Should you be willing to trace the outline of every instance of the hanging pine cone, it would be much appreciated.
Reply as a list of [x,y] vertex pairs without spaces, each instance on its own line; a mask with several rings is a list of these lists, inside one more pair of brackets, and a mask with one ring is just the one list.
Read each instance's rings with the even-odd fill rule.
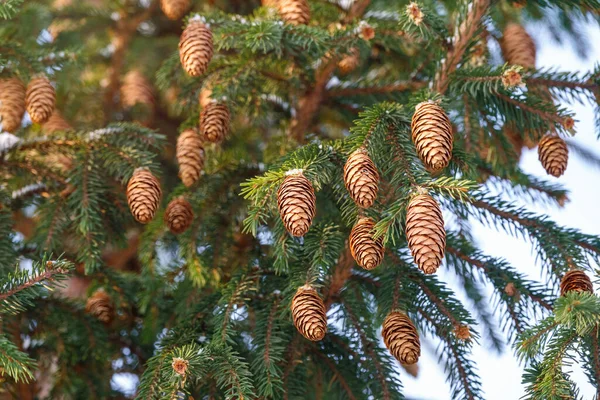
[[162,193],[159,180],[146,168],[137,168],[128,183],[126,193],[130,209],[135,219],[140,223],[145,224],[149,222],[153,219],[158,208]]
[[167,17],[168,19],[173,20],[178,20],[182,18],[187,10],[190,8],[190,0],[160,0],[160,6],[163,12]]
[[229,108],[224,104],[213,102],[207,105],[200,114],[200,132],[207,141],[215,143],[221,142],[228,135],[230,127],[230,117]]
[[51,134],[57,132],[64,132],[73,130],[72,126],[64,119],[59,111],[55,109],[50,117],[42,126],[42,132],[46,134]]
[[389,313],[382,326],[382,336],[386,346],[394,357],[402,364],[411,365],[416,363],[420,356],[420,340],[416,328],[408,316],[401,312],[396,312]]
[[176,151],[176,155],[179,166],[179,175],[183,183],[187,187],[192,186],[199,178],[204,165],[204,150],[202,140],[199,134],[191,129],[187,129],[180,134],[177,141]]
[[341,74],[345,75],[350,73],[356,69],[360,63],[360,53],[357,48],[352,48],[350,53],[345,56],[338,63],[338,68]]
[[165,212],[164,219],[171,232],[177,235],[182,233],[189,228],[193,221],[194,215],[191,204],[183,197],[179,197],[172,200],[168,205]]
[[407,241],[415,262],[422,271],[426,274],[432,274],[437,271],[444,256],[446,241],[446,233],[444,227],[444,222],[441,210],[436,200],[428,194],[418,194],[411,199],[407,207],[406,224],[406,233]]
[[568,149],[565,141],[560,137],[553,135],[545,135],[540,141],[538,147],[538,154],[539,160],[547,173],[555,177],[560,177],[566,171],[568,160]]
[[213,36],[211,30],[203,23],[200,20],[192,19],[183,32],[180,38],[179,47],[180,61],[185,71],[191,76],[195,77],[205,74],[214,52],[213,45]]
[[346,187],[356,204],[364,208],[368,208],[372,206],[377,196],[378,189],[379,177],[376,166],[370,158],[366,149],[360,148],[350,155],[344,167],[344,180]]
[[371,270],[377,267],[382,262],[384,254],[383,239],[380,237],[376,239],[373,238],[375,223],[372,219],[364,217],[359,220],[354,226],[350,234],[349,243],[351,254],[358,264],[358,265],[367,270]]
[[13,132],[18,129],[21,125],[22,118],[25,111],[25,103],[26,89],[22,82],[16,77],[5,79],[0,79],[0,119],[1,131]]
[[468,325],[456,325],[454,329],[454,333],[457,338],[458,339],[464,341],[469,340],[471,337],[470,329]]
[[307,339],[313,341],[318,341],[323,339],[327,331],[327,324],[326,309],[323,301],[320,297],[315,289],[310,286],[306,285],[298,289],[292,301],[291,310],[294,324],[299,332]]
[[310,20],[310,8],[307,0],[278,0],[278,7],[279,13],[282,19],[287,23],[293,25],[301,25],[299,24],[307,25]]
[[279,212],[286,229],[291,235],[298,237],[304,236],[309,229],[316,212],[316,198],[314,190],[309,180],[303,175],[301,171],[290,171],[279,188],[277,196]]
[[444,109],[431,100],[417,105],[411,122],[412,138],[420,158],[428,170],[438,171],[446,167],[451,159],[453,146],[452,125]]
[[504,28],[503,37],[501,41],[501,49],[505,60],[508,64],[515,65],[519,65],[525,68],[535,68],[536,58],[536,47],[534,41],[524,28],[520,24],[514,23],[510,23]]
[[121,99],[122,105],[126,108],[132,107],[139,103],[144,105],[151,109],[153,108],[155,102],[154,97],[153,90],[149,82],[141,72],[137,70],[132,70],[125,75],[121,88]]
[[50,118],[55,106],[55,90],[46,76],[39,76],[32,79],[27,86],[26,97],[26,108],[33,122],[38,123],[44,123]]
[[115,312],[110,296],[103,290],[97,290],[87,299],[86,306],[86,312],[96,318],[103,323],[107,325],[111,323],[114,318]]
[[560,291],[561,296],[565,296],[568,292],[572,291],[585,292],[593,293],[593,287],[592,283],[590,279],[584,271],[578,270],[569,270],[563,277],[560,283]]

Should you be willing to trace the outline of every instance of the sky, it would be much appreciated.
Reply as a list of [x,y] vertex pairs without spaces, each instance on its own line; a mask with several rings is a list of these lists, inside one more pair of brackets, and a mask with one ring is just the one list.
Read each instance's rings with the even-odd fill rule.
[[[570,202],[563,208],[537,207],[530,210],[549,215],[553,220],[562,225],[578,229],[585,233],[600,235],[600,208],[598,204],[600,189],[598,182],[600,171],[570,152],[567,170],[564,175],[557,179],[547,175],[538,160],[537,149],[530,150],[526,149],[520,163],[526,172],[553,182],[562,184],[568,189]],[[486,400],[511,400],[521,398],[524,394],[524,388],[521,384],[521,377],[524,366],[517,361],[510,346],[500,355],[480,345],[474,345],[473,357],[479,370]],[[590,38],[589,56],[585,59],[579,58],[569,44],[562,46],[553,41],[546,32],[540,31],[533,35],[537,46],[537,67],[553,67],[562,71],[588,71],[594,69],[594,64],[600,62],[600,29],[596,26],[584,26],[581,33]],[[530,245],[522,240],[515,239],[502,232],[497,232],[475,223],[473,235],[478,241],[479,248],[487,254],[504,258],[519,270],[534,279],[542,282],[541,269],[535,262]],[[422,356],[419,362],[419,376],[415,379],[401,371],[405,394],[409,399],[430,400],[451,400],[450,391],[442,365],[438,365],[434,346],[424,346]],[[586,146],[600,156],[600,144],[596,138],[593,109],[592,105],[562,104],[576,113],[576,136],[571,140]],[[573,367],[573,379],[578,383],[583,399],[592,399],[595,394],[594,388],[589,384],[579,367]],[[440,279],[451,284],[453,277],[440,270]]]

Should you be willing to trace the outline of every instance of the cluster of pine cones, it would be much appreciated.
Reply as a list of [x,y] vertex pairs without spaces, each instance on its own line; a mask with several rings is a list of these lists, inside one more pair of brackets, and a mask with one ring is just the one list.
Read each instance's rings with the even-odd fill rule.
[[0,79],[0,123],[3,131],[14,132],[21,126],[21,121],[26,110],[34,123],[43,124],[47,122],[51,117],[54,111],[55,105],[55,90],[48,78],[44,75],[38,75],[31,79],[26,88],[18,77],[12,77],[5,79]]

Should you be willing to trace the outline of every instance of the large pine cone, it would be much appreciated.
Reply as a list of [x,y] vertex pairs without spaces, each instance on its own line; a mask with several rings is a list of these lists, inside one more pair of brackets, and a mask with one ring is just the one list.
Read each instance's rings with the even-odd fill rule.
[[225,105],[220,103],[212,102],[207,105],[200,114],[200,132],[207,141],[215,143],[222,142],[229,133],[230,125],[230,117],[229,108]]
[[55,109],[50,117],[42,126],[42,132],[46,134],[51,134],[57,132],[64,132],[73,130],[73,127],[64,119],[59,111]]
[[22,82],[17,78],[13,77],[14,78],[0,79],[0,122],[2,129],[0,129],[8,132],[13,132],[19,128],[25,111],[25,103],[26,89]]
[[377,267],[382,262],[384,255],[383,239],[380,237],[376,239],[373,238],[375,223],[371,218],[361,218],[354,226],[350,234],[349,243],[352,256],[361,267],[367,270],[371,270]]
[[183,196],[172,200],[167,206],[164,217],[166,223],[172,233],[177,234],[181,234],[191,226],[194,216],[193,210],[191,205]]
[[213,44],[213,38],[211,30],[203,23],[197,20],[192,20],[184,30],[180,38],[179,47],[180,61],[185,71],[191,76],[196,77],[205,73],[212,58],[214,53]]
[[538,147],[538,156],[541,163],[547,173],[555,177],[560,177],[566,170],[568,162],[568,149],[565,141],[560,137],[552,135],[545,135],[540,141]]
[[160,6],[164,14],[171,20],[178,20],[182,18],[187,10],[190,8],[190,0],[160,0]]
[[376,166],[369,157],[366,149],[362,148],[352,153],[349,157],[344,167],[344,182],[352,198],[356,204],[364,208],[368,208],[372,206],[377,196],[378,189],[379,177]]
[[534,41],[524,28],[520,24],[514,23],[510,23],[504,28],[503,37],[501,41],[501,49],[505,60],[508,64],[515,65],[519,65],[525,68],[535,68],[536,58],[536,47]]
[[55,106],[55,90],[46,76],[38,76],[30,81],[27,87],[26,96],[26,108],[33,122],[42,124],[47,121],[51,116]]
[[407,208],[406,225],[406,233],[407,241],[415,262],[422,271],[426,274],[432,274],[436,272],[439,267],[444,256],[446,241],[446,233],[444,227],[444,222],[441,210],[436,200],[427,194],[420,194],[413,197],[410,201]]
[[301,173],[301,172],[290,174],[285,178],[278,191],[277,196],[279,212],[286,229],[291,235],[298,237],[304,236],[309,229],[316,212],[316,198],[314,190],[309,180]]
[[192,186],[199,178],[204,165],[204,150],[202,140],[199,134],[191,129],[189,129],[182,132],[178,137],[176,149],[176,155],[179,166],[179,175],[183,183],[187,187]]
[[142,224],[148,224],[154,217],[159,205],[162,193],[159,180],[146,168],[137,168],[134,172],[127,186],[126,194],[131,212],[135,219]]
[[97,290],[87,299],[86,306],[86,312],[96,318],[103,323],[107,325],[111,323],[115,315],[115,311],[110,296],[103,290]]
[[357,48],[352,48],[350,53],[345,56],[338,63],[338,68],[341,74],[345,75],[350,73],[356,69],[360,63],[360,53]]
[[438,105],[435,102],[429,101],[417,105],[411,122],[412,138],[415,145],[417,152],[427,169],[434,171],[438,171],[444,168],[448,165],[452,155],[453,143],[452,127],[449,119],[443,108]]
[[310,20],[310,8],[307,0],[278,0],[278,7],[279,13],[284,21],[289,24],[296,25],[301,25],[299,24],[307,25]]
[[560,283],[560,293],[562,297],[571,291],[586,292],[593,293],[593,287],[592,283],[590,279],[584,271],[578,270],[569,270],[563,277]]
[[386,318],[382,327],[382,336],[385,344],[391,353],[400,363],[408,365],[415,364],[418,360],[420,356],[420,340],[416,328],[408,316],[401,312],[391,312]]
[[318,341],[324,338],[327,331],[327,324],[326,309],[323,301],[319,296],[316,290],[310,286],[306,285],[298,289],[292,301],[291,310],[294,324],[299,332],[307,339],[313,341]]
[[132,107],[139,103],[144,105],[151,109],[153,108],[155,102],[154,97],[153,90],[149,82],[141,72],[137,70],[132,70],[125,75],[121,89],[121,99],[122,105],[126,108]]

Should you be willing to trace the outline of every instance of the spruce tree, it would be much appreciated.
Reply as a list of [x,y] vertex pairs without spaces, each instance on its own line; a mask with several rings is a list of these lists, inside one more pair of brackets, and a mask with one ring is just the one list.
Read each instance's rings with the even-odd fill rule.
[[[136,399],[403,399],[401,366],[413,369],[425,345],[435,348],[450,384],[452,399],[485,399],[471,346],[483,337],[509,342],[523,362],[526,399],[575,399],[579,390],[565,367],[578,362],[600,394],[600,302],[591,282],[600,259],[600,238],[560,225],[535,210],[537,202],[563,205],[568,194],[557,180],[568,166],[568,137],[575,133],[575,117],[561,102],[587,102],[600,109],[600,68],[589,72],[536,69],[536,50],[530,23],[551,24],[555,36],[584,42],[577,25],[599,19],[599,0],[397,0],[37,0],[0,0],[0,331],[0,397],[20,399],[96,399],[129,397],[110,384],[114,374],[129,374],[137,382]],[[504,259],[482,253],[471,230],[474,220],[527,241],[534,251],[545,282],[530,279]],[[537,147],[548,180],[528,175],[518,166],[523,148]],[[435,276],[441,268],[453,272],[462,284],[456,288]]]

